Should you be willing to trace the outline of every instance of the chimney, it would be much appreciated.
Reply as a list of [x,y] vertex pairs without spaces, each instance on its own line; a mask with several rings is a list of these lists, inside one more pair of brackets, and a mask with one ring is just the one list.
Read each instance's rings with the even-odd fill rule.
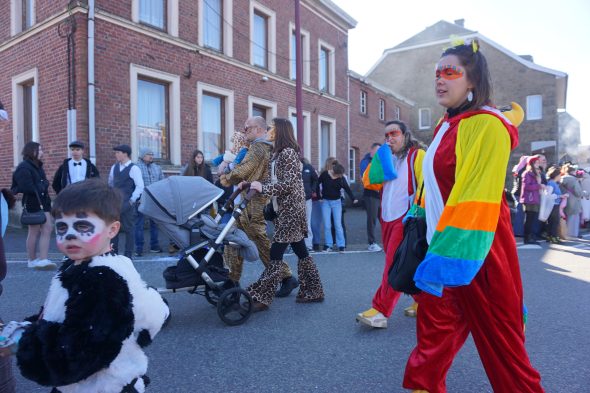
[[521,58],[530,62],[534,62],[533,56],[531,55],[520,55]]
[[455,24],[461,27],[465,27],[464,26],[465,19],[458,19],[454,21],[454,25]]

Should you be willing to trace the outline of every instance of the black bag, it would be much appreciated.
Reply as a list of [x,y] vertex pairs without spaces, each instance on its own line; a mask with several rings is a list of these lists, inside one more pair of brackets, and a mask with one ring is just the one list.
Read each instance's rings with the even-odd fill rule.
[[[427,226],[425,217],[408,217],[405,222],[403,228],[403,238],[394,255],[393,262],[388,274],[388,281],[390,285],[394,290],[408,294],[416,294],[421,291],[416,286],[413,278],[418,266],[425,258],[428,248],[428,244],[426,238]],[[422,184],[418,201],[419,205],[422,197],[423,186]]]
[[263,211],[264,219],[267,221],[274,221],[277,217],[277,213],[274,208],[272,200],[267,204],[265,205]]
[[25,202],[21,216],[20,221],[23,226],[34,225],[43,225],[46,221],[46,216],[39,196],[37,191],[35,191],[35,194],[39,203],[40,210],[36,212],[28,212],[27,207],[26,202]]

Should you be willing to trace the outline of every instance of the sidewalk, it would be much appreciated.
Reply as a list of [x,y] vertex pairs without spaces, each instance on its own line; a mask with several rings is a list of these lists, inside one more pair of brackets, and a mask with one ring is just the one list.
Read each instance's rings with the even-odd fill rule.
[[[347,238],[347,251],[366,251],[368,246],[367,242],[366,227],[366,214],[364,209],[360,208],[347,208],[344,215]],[[4,242],[7,259],[10,261],[27,261],[26,246],[27,228],[18,228],[8,227],[4,238]],[[168,239],[165,234],[160,233],[159,240],[164,252],[159,254],[151,253],[147,249],[139,260],[152,259],[159,259],[164,257],[168,257],[167,249]],[[60,261],[63,256],[59,251],[56,245],[54,232],[50,243],[49,258],[54,261]],[[149,230],[144,231],[144,237],[146,241],[146,247],[149,247]],[[377,239],[381,239],[381,229],[378,223],[375,235]],[[125,241],[121,241],[121,248]],[[377,242],[381,245],[381,241]]]

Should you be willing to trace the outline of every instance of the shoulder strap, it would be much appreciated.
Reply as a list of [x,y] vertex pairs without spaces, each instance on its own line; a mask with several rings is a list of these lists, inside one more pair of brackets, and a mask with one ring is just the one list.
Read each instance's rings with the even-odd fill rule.
[[410,206],[413,202],[415,194],[417,190],[416,186],[417,187],[415,175],[415,170],[414,165],[415,167],[415,161],[418,149],[413,149],[413,151],[410,160],[410,173],[412,185],[412,193],[410,196]]

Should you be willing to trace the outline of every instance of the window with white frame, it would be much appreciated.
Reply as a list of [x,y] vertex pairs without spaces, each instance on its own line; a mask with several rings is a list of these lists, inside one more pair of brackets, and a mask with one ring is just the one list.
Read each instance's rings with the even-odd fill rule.
[[15,35],[32,27],[36,22],[36,7],[35,0],[10,0],[10,13],[11,17],[10,21],[11,35]]
[[130,65],[130,104],[131,110],[130,125],[131,135],[130,135],[132,151],[135,158],[140,148],[146,147],[154,152],[154,158],[176,165],[181,164],[180,147],[180,80],[179,76],[133,64]]
[[169,83],[151,79],[142,78],[138,79],[137,90],[137,119],[136,138],[138,150],[142,148],[149,148],[154,154],[154,158],[159,160],[170,161],[169,93]]
[[419,129],[427,129],[431,128],[432,123],[431,120],[431,112],[430,108],[420,108],[419,111]]
[[250,56],[252,65],[262,68],[267,69],[271,72],[276,72],[276,13],[272,10],[255,1],[250,0]]
[[[309,60],[310,48],[310,39],[309,32],[301,30],[301,38],[302,68],[303,82],[304,84],[309,85],[310,83],[310,64]],[[290,35],[291,39],[290,44],[290,78],[295,81],[296,78],[296,38],[295,29],[293,23],[290,23]]]
[[358,149],[350,147],[349,152],[348,162],[349,170],[348,177],[350,183],[354,183],[356,179],[356,150]]
[[334,119],[328,118],[320,115],[318,118],[318,140],[319,144],[318,151],[318,168],[323,168],[324,165],[327,158],[336,155],[336,124]]
[[21,161],[22,157],[20,153],[25,144],[31,141],[39,141],[38,118],[38,106],[37,69],[34,69],[12,78],[12,104],[13,112],[12,116],[13,128],[13,142],[14,162],[15,166]]
[[526,112],[526,120],[538,120],[542,119],[542,95],[531,95],[526,98],[527,107]]
[[319,61],[318,66],[318,89],[323,92],[327,92],[334,95],[335,87],[335,71],[334,48],[325,43],[320,40],[319,43],[319,50],[318,57]]
[[269,123],[275,117],[277,117],[277,103],[264,99],[259,98],[254,96],[248,96],[248,106],[249,110],[248,115],[249,117],[258,116],[262,117]]
[[204,0],[203,15],[203,46],[219,51],[223,51],[223,0]]
[[172,36],[178,37],[179,4],[179,0],[131,0],[131,16],[133,22],[138,23],[158,29],[166,32]]
[[166,4],[167,0],[139,0],[139,19],[140,23],[148,25],[162,30],[166,30],[167,10]]
[[197,100],[198,104],[197,121],[197,127],[198,147],[204,154],[206,160],[211,160],[224,152],[230,145],[230,134],[234,127],[234,91],[207,84],[198,81],[197,86]]
[[201,107],[202,138],[204,158],[208,159],[212,159],[223,153],[226,147],[225,143],[226,139],[225,119],[225,97],[214,94],[205,92],[202,96]]
[[379,99],[379,120],[384,121],[385,119],[385,100],[381,99]]
[[367,114],[367,92],[361,90],[360,93],[359,110],[361,114]]
[[396,106],[395,109],[395,119],[397,120],[401,120],[401,108],[398,106]]
[[[311,116],[310,112],[306,111],[302,111],[303,135],[303,156],[309,159],[311,155]],[[291,123],[292,123],[296,140],[299,140],[297,133],[297,113],[295,108],[290,107],[289,110]]]

